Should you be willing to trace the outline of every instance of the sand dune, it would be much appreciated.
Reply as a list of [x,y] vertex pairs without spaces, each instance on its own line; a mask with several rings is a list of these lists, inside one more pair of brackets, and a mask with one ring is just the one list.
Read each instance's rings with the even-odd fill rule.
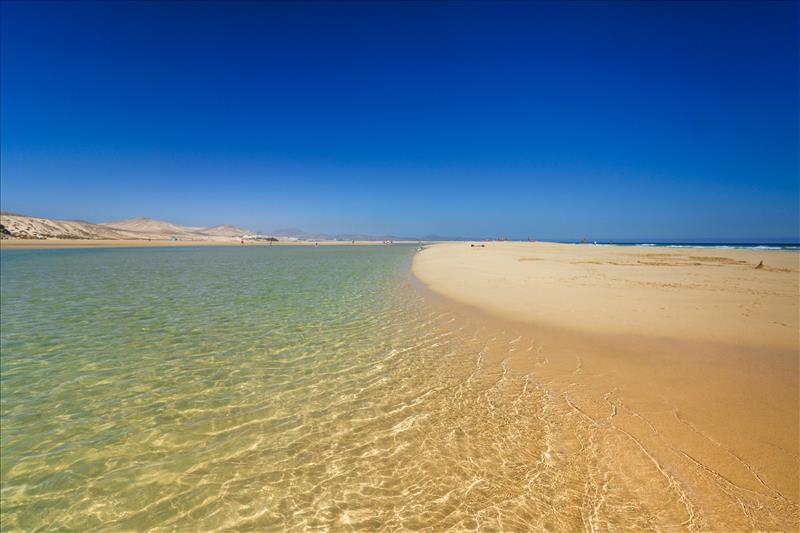
[[194,239],[205,237],[224,237],[236,239],[246,235],[254,235],[253,231],[230,225],[219,225],[207,228],[183,226],[164,221],[140,217],[120,221],[103,223],[100,225],[118,229],[162,236],[183,236]]
[[239,237],[245,235],[250,235],[254,232],[243,228],[229,225],[219,225],[214,227],[198,229],[196,233],[200,233],[204,235],[224,237]]
[[202,229],[178,225],[169,222],[142,217],[136,217],[128,219],[101,223],[100,225],[117,229],[135,232],[165,234],[192,234]]
[[67,220],[58,220],[3,213],[0,217],[0,225],[2,225],[2,238],[7,239],[106,239],[112,240],[123,239],[134,239],[139,237],[136,233],[121,229],[94,224],[85,221]]
[[8,213],[3,213],[0,217],[2,239],[15,240],[101,240],[112,241],[161,240],[170,241],[174,237],[180,241],[238,241],[243,235],[253,235],[251,231],[229,225],[220,225],[207,228],[182,226],[164,221],[141,217],[97,224],[81,221],[56,220],[38,217],[33,217]]

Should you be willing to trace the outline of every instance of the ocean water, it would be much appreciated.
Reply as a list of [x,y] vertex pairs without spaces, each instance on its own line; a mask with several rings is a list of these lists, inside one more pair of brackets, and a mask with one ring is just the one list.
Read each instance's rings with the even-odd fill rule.
[[623,242],[597,241],[583,244],[603,246],[624,246],[647,247],[684,248],[728,249],[745,249],[768,250],[788,250],[786,251],[800,250],[800,245],[796,243],[732,243],[696,242],[692,243],[672,242]]
[[725,250],[739,249],[746,250],[800,250],[800,245],[796,244],[778,243],[771,244],[757,243],[735,243],[713,242],[697,242],[693,243],[671,242],[659,242],[655,243],[647,242],[615,242],[597,241],[597,246],[650,246],[660,248],[707,248]]
[[698,248],[721,249],[745,249],[768,250],[800,250],[800,245],[789,243],[689,243],[673,243],[666,242],[662,243],[617,243],[614,245],[623,246],[630,245],[635,246],[677,248]]
[[420,297],[409,284],[409,265],[415,246],[348,248],[186,248],[2,251],[1,316],[2,430],[1,434],[2,530],[16,530],[326,530],[475,529],[490,523],[518,529],[549,513],[530,504],[529,483],[535,465],[551,459],[541,391],[505,364],[485,364],[487,341],[448,326],[453,318],[420,305]]

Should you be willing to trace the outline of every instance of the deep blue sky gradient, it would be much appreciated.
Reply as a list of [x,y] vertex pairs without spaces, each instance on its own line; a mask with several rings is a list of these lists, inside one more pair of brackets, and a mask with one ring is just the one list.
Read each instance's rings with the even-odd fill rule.
[[2,209],[43,216],[101,221],[141,215],[192,225],[231,223],[266,231],[292,225],[311,231],[555,238],[705,240],[799,239],[800,221],[798,70],[798,3],[789,2],[634,3],[321,3],[3,2],[0,23],[0,194]]

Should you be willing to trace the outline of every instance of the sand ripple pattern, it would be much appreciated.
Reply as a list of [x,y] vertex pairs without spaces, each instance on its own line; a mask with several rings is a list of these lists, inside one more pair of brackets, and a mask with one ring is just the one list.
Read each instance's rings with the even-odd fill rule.
[[[276,249],[59,250],[2,252],[2,530],[273,531],[369,531],[692,530],[703,526],[681,481],[668,472],[634,434],[600,422],[582,409],[577,390],[556,393],[534,373],[521,373],[509,360],[521,356],[544,362],[540,347],[522,337],[493,334],[425,306],[408,286],[408,263],[414,248]],[[609,419],[625,415],[609,397]]]
[[[506,442],[537,429],[524,417],[516,419],[492,406],[513,393],[521,403],[536,403],[532,391],[518,391],[522,379],[475,374],[474,363],[442,325],[448,318],[418,311],[396,286],[405,280],[411,249],[307,250],[263,249],[252,250],[75,250],[2,253],[2,501],[4,530],[110,529],[115,530],[210,530],[339,528],[378,529],[463,526],[477,506],[486,507],[493,481],[519,475],[528,455],[517,458]],[[497,425],[492,431],[478,431],[479,422]]]

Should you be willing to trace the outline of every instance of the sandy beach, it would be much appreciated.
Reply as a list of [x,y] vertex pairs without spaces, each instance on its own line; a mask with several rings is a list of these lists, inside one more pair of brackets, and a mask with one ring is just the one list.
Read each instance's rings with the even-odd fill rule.
[[[682,339],[707,340],[796,350],[798,339],[798,273],[800,269],[800,254],[790,251],[693,248],[662,248],[576,245],[543,243],[485,243],[485,248],[453,243],[434,246],[419,254],[415,264],[415,273],[425,283],[450,298],[488,310],[506,317],[546,326],[563,327],[586,332],[675,337]],[[755,268],[761,260],[765,263],[761,269]]]
[[[598,456],[612,458],[610,471],[628,471],[645,493],[659,485],[685,509],[674,518],[684,530],[795,530],[798,525],[798,330],[798,278],[800,255],[793,251],[692,248],[669,248],[490,242],[486,243],[445,243],[428,247],[414,258],[413,274],[457,315],[512,339],[514,346],[530,346],[529,350],[504,349],[494,356],[529,374],[555,398],[565,413],[574,413],[585,429],[574,429],[575,441],[561,444],[579,457],[590,446]],[[634,500],[648,501],[641,493]]]

